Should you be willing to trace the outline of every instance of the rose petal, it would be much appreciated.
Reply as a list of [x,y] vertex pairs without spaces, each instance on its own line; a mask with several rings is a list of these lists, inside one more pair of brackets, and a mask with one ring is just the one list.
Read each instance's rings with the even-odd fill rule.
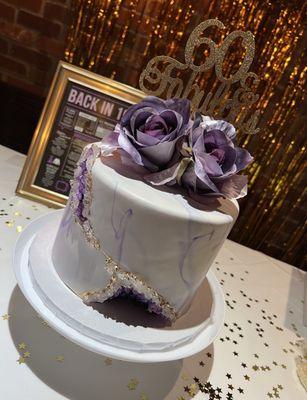
[[253,161],[253,158],[248,151],[242,148],[237,147],[235,150],[237,155],[235,165],[236,163],[237,171],[241,171],[243,169],[249,164]]
[[176,144],[180,137],[179,137],[174,140],[171,141],[161,142],[154,146],[143,147],[139,149],[140,153],[153,163],[161,167],[171,160],[172,157],[174,153],[176,146]]
[[224,175],[221,167],[217,162],[216,159],[209,154],[205,153],[195,153],[195,162],[196,166],[200,168],[199,172],[202,168],[208,176],[212,177]]
[[[224,152],[224,158],[223,162],[221,166],[223,173],[224,174],[231,170],[235,164],[237,156],[237,153],[235,149],[229,146],[221,146],[221,148]],[[237,170],[235,167],[235,171]]]
[[217,130],[211,130],[209,131],[205,131],[204,134],[204,142],[206,147],[210,148],[210,146],[215,147],[219,147],[229,145],[227,146],[234,147],[233,143],[224,132]]
[[218,130],[223,132],[227,135],[229,139],[233,140],[236,136],[236,132],[234,126],[226,121],[222,120],[216,120],[208,116],[203,116],[203,120],[200,124],[201,128],[202,127],[208,132],[212,130]]
[[120,147],[128,153],[137,164],[144,166],[144,164],[143,159],[141,155],[135,147],[130,141],[126,134],[121,129],[118,139],[118,143]]
[[161,171],[144,176],[144,179],[148,182],[154,185],[163,185],[168,183],[174,179],[175,179],[180,168],[180,163],[177,163],[171,167]]
[[[221,171],[221,170],[217,163],[213,159],[213,163],[210,156],[204,153],[203,155],[195,157],[195,173],[200,180],[207,188],[212,190],[213,192],[218,191],[218,189],[217,188],[208,175],[207,170],[211,171],[215,173]],[[209,162],[210,164],[210,169],[209,166]]]
[[188,123],[190,119],[190,101],[187,99],[180,99],[176,98],[178,99],[170,99],[165,101],[165,107],[175,111],[182,116],[184,125],[188,124]]
[[204,150],[204,146],[203,129],[199,127],[196,128],[190,131],[189,136],[189,142],[190,146],[194,148],[196,144],[197,147],[197,150],[203,152]]
[[[178,113],[174,111],[170,110],[164,110],[160,115],[165,121],[168,127],[168,130],[170,138],[172,139],[176,133],[180,134],[181,133],[181,129],[183,125],[183,117]],[[164,140],[166,139],[165,137]]]
[[140,132],[142,131],[137,130],[136,135],[137,140],[136,143],[137,143],[142,147],[157,145],[161,141],[158,137],[152,136],[146,133]]
[[160,116],[162,115],[150,115],[152,116],[148,117],[145,123],[143,131],[149,134],[151,134],[147,132],[152,131],[159,131],[164,132],[164,135],[168,134],[169,130],[169,127],[165,120]]
[[247,176],[241,175],[232,175],[226,179],[215,182],[218,189],[223,195],[224,196],[231,199],[235,198],[236,199],[243,197],[247,194]]
[[104,138],[102,139],[100,147],[101,147],[101,151],[103,156],[108,156],[112,155],[115,150],[119,147],[118,140],[119,133],[115,131],[114,131],[108,135]]

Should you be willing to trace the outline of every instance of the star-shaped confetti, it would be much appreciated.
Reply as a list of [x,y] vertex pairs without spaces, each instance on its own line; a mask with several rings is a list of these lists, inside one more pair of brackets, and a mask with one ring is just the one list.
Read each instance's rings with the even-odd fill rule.
[[243,394],[244,392],[244,390],[240,387],[239,386],[238,390],[240,394]]
[[188,392],[190,396],[195,396],[197,392],[197,388],[198,388],[196,384],[195,383],[191,383],[193,384],[190,384],[188,388],[189,388],[189,391]]
[[105,358],[104,362],[105,364],[105,365],[109,366],[112,365],[112,359],[110,358]]
[[202,361],[200,361],[199,364],[202,368],[203,367],[205,366],[205,363]]
[[228,388],[231,390],[235,389],[234,388],[231,384],[228,384]]
[[260,369],[259,368],[257,365],[253,365],[252,368],[255,372],[256,371]]
[[28,351],[26,351],[23,353],[23,357],[25,358],[29,358],[31,355],[32,354]]
[[6,314],[2,315],[2,317],[3,320],[7,320],[11,317],[10,316],[9,314]]
[[206,354],[208,358],[212,358],[212,354],[208,352],[207,354],[206,352]]
[[230,379],[232,378],[231,374],[227,373],[226,376],[229,380]]
[[18,348],[21,349],[26,349],[27,345],[23,342],[22,342],[18,344]]
[[268,391],[267,395],[269,398],[273,398],[273,394],[269,392]]
[[[187,373],[182,373],[181,375],[181,379],[186,381],[187,380],[189,379],[189,375],[185,374]],[[195,381],[195,378],[194,379]]]
[[63,355],[60,355],[56,356],[56,361],[59,362],[63,362],[64,360],[64,356]]
[[22,232],[23,228],[21,225],[19,225],[16,227],[16,231],[19,233]]
[[248,381],[250,381],[250,377],[248,375],[244,375],[244,379]]
[[20,364],[26,363],[25,362],[25,358],[21,356],[20,356],[18,360],[16,361]]
[[148,398],[145,394],[141,394],[140,399],[141,400],[148,400]]
[[132,378],[128,384],[127,385],[128,389],[132,391],[135,390],[136,390],[137,386],[138,386],[139,382],[136,378]]
[[243,368],[247,368],[247,365],[245,363],[241,363],[241,365]]

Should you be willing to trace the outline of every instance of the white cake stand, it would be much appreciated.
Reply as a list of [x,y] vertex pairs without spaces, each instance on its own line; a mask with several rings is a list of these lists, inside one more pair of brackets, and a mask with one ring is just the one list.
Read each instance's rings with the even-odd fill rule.
[[[33,221],[21,234],[15,246],[13,262],[14,270],[20,289],[34,309],[57,331],[68,339],[89,350],[103,355],[122,360],[140,362],[161,362],[185,358],[203,350],[214,340],[223,324],[225,310],[223,293],[219,284],[212,271],[208,272],[206,279],[199,289],[188,312],[171,326],[161,326],[161,321],[156,320],[146,312],[135,309],[127,303],[122,303],[103,305],[102,312],[83,304],[80,298],[75,294],[62,282],[57,274],[51,259],[52,244],[60,222],[63,210],[52,212]],[[44,250],[44,257],[33,257],[30,253],[31,245],[36,235],[46,230],[42,244]],[[125,317],[130,313],[128,320],[122,320],[120,314],[116,313],[116,307],[123,309]],[[140,312],[135,324],[132,319]],[[144,323],[140,324],[144,312],[143,319]]]

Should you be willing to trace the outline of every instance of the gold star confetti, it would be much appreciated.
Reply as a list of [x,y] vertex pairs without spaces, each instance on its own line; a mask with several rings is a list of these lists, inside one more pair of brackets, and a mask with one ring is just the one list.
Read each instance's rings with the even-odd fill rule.
[[250,377],[248,375],[244,375],[244,379],[248,381],[250,381]]
[[15,211],[14,214],[14,216],[21,216],[22,215],[19,211]]
[[20,356],[18,360],[16,361],[20,364],[25,363],[25,358]]
[[148,400],[148,398],[145,394],[141,394],[140,399],[141,400]]
[[197,392],[198,386],[194,383],[193,383],[189,385],[189,395],[191,396],[195,396]]
[[3,315],[2,316],[3,320],[7,320],[11,317],[10,316],[9,314],[5,314]]
[[255,371],[259,370],[259,367],[256,365],[255,365],[251,368]]
[[14,221],[12,220],[8,221],[7,221],[4,223],[8,226],[6,227],[12,228],[14,224]]
[[18,344],[18,348],[21,349],[26,349],[27,345],[23,342],[22,342]]
[[64,360],[64,356],[63,355],[60,355],[56,356],[56,361],[59,362],[63,362]]
[[128,389],[132,391],[132,390],[136,390],[137,386],[138,386],[139,382],[136,378],[132,378],[128,384],[127,385]]
[[112,365],[112,359],[110,358],[105,358],[104,362],[105,364],[105,365],[109,366]]
[[29,358],[31,355],[32,354],[28,351],[25,351],[23,354],[23,358]]
[[268,397],[273,398],[273,394],[269,392],[267,394]]
[[16,227],[16,231],[19,233],[22,232],[23,228],[21,225],[19,225]]
[[184,373],[181,375],[181,379],[186,381],[187,380],[189,379],[189,375],[188,375]]
[[280,390],[283,390],[283,386],[279,384],[278,387]]
[[42,319],[41,321],[42,325],[49,327],[49,326],[48,322]]

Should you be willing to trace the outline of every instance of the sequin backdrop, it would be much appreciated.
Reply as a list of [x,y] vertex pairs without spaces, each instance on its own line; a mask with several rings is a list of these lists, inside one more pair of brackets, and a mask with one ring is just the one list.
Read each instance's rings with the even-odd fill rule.
[[[203,20],[216,17],[226,25],[225,35],[236,29],[249,30],[256,36],[256,54],[252,69],[262,79],[258,91],[261,96],[257,106],[261,113],[259,133],[255,136],[240,135],[240,145],[247,147],[256,159],[248,171],[250,177],[248,197],[241,201],[240,217],[231,234],[231,239],[300,267],[304,267],[304,237],[306,230],[304,207],[306,200],[305,181],[303,172],[305,147],[304,124],[306,120],[305,93],[305,65],[304,54],[306,39],[304,32],[304,20],[307,11],[303,0],[290,1],[248,0],[195,1],[177,0],[129,0],[73,0],[72,23],[69,31],[65,60],[137,87],[139,74],[152,56],[166,54],[183,61],[183,48],[192,29]],[[225,60],[224,70],[229,72],[241,59],[240,51],[236,51]],[[206,91],[212,83],[212,77],[202,76],[198,82]],[[206,49],[199,49],[198,57],[204,57]]]

